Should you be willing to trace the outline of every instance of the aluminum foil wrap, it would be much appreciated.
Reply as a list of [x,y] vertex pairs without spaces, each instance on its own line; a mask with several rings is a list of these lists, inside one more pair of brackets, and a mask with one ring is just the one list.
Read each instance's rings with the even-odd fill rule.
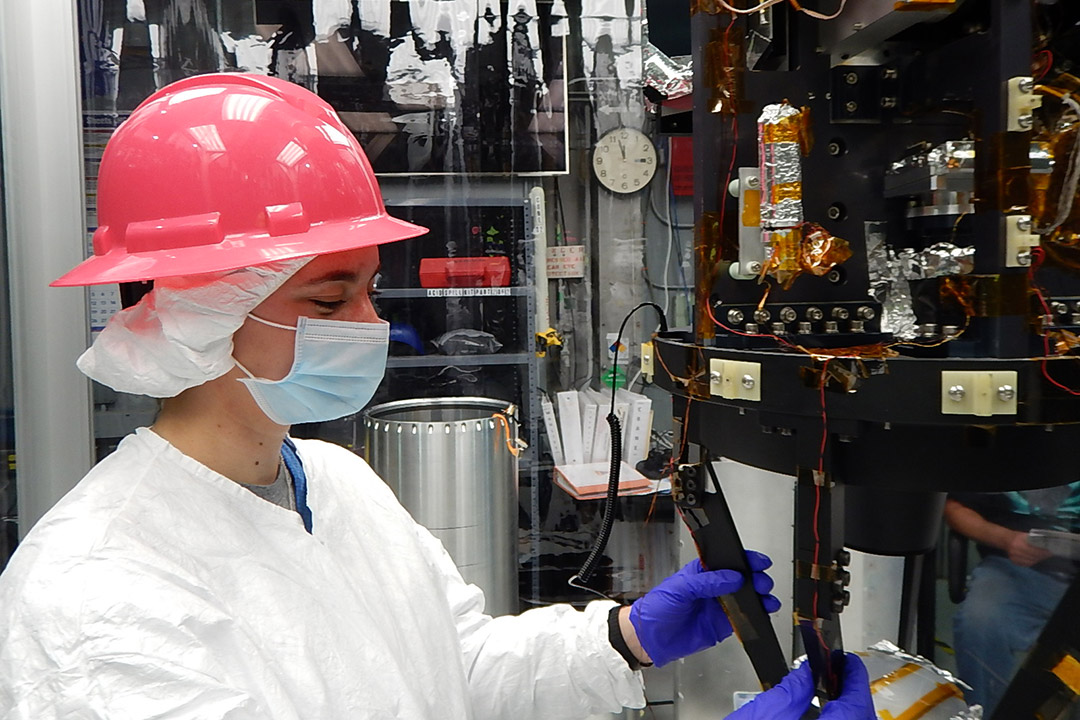
[[764,273],[775,278],[785,289],[791,286],[796,277],[801,274],[800,257],[802,234],[801,227],[767,230],[762,231],[762,239],[765,246],[765,255],[766,261],[763,269]]
[[927,154],[926,160],[932,174],[942,174],[951,170],[973,168],[975,156],[974,141],[970,140],[962,140],[958,141],[948,141],[930,150]]
[[970,274],[974,269],[974,260],[975,250],[974,246],[962,247],[946,242],[939,242],[921,251],[906,249],[899,251],[898,256],[902,262],[904,277],[909,280],[915,280],[953,275]]
[[910,289],[904,269],[904,261],[897,256],[885,241],[884,223],[867,223],[865,236],[866,240],[868,271],[870,283],[869,295],[882,304],[881,328],[883,332],[893,333],[898,339],[909,340],[917,336],[916,321]]
[[[912,700],[908,692],[901,692],[901,687],[917,674],[923,674],[923,687],[931,678],[935,689],[922,697],[914,698],[915,702],[908,710],[910,717],[956,720],[981,720],[984,711],[980,705],[967,706],[963,700],[959,688],[971,688],[946,670],[941,669],[925,658],[905,652],[889,641],[883,640],[869,647],[866,652],[860,653],[871,674],[871,689],[874,694],[876,708],[883,717],[895,717],[895,706],[892,713],[883,712],[882,705],[895,704],[903,694],[907,698],[900,702],[901,706]],[[898,669],[891,674],[875,678],[874,667],[891,660]]]
[[802,112],[787,103],[766,105],[758,119],[759,135],[759,153],[761,188],[761,217],[762,227],[768,229],[797,227],[803,220],[802,204],[801,155],[805,142]]
[[678,59],[670,57],[648,42],[643,48],[644,78],[646,86],[653,88],[670,100],[690,95],[693,89],[693,71],[692,64],[688,55],[685,59]]

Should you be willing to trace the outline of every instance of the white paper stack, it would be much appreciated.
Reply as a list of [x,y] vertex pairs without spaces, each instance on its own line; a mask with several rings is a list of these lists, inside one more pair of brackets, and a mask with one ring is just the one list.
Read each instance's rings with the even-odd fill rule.
[[[611,453],[610,427],[607,418],[613,405],[610,390],[603,392],[587,388],[580,391],[557,392],[554,404],[545,397],[541,401],[544,421],[556,466],[555,483],[580,500],[601,497],[606,493]],[[615,396],[615,416],[619,419],[622,435],[621,453],[623,461],[620,476],[620,494],[639,494],[655,491],[654,484],[636,470],[634,466],[648,455],[652,418],[651,399],[641,394],[618,389]]]

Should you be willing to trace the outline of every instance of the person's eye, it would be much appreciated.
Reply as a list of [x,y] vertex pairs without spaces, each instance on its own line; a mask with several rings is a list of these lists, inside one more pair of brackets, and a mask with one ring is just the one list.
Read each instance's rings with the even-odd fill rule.
[[323,310],[332,311],[336,310],[345,304],[344,299],[332,300],[322,300],[312,298],[311,302],[319,308]]

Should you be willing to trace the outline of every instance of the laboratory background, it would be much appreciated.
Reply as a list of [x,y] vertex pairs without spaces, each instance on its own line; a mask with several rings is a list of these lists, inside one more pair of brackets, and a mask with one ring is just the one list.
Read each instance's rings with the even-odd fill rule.
[[[984,599],[970,573],[1009,554],[963,524],[965,516],[1023,518],[1009,528],[1058,563],[1049,572],[1061,590],[1023,649],[992,668],[1003,677],[987,718],[1069,718],[1080,703],[1080,586],[1073,580],[1080,553],[1080,202],[1080,6],[1068,0],[5,0],[0,4],[0,321],[1,568],[36,521],[127,434],[154,421],[157,400],[113,391],[78,374],[74,362],[112,315],[150,291],[149,282],[59,290],[48,283],[93,253],[98,164],[111,135],[143,100],[170,82],[201,73],[252,72],[295,82],[327,100],[366,150],[390,214],[430,229],[428,234],[382,247],[376,308],[391,325],[387,373],[367,409],[341,420],[293,426],[294,437],[331,440],[366,458],[417,520],[441,539],[465,578],[483,588],[493,615],[605,596],[630,603],[696,556],[709,568],[740,567],[743,547],[768,553],[783,610],[769,617],[751,588],[724,601],[739,640],[644,673],[648,706],[614,717],[721,718],[803,657],[814,666],[838,648],[865,654],[879,718],[975,718],[961,654],[990,658],[1003,648],[990,629],[1011,624],[1023,609],[994,607],[987,630],[957,636],[959,610]],[[194,140],[210,153],[222,142],[209,125]]]

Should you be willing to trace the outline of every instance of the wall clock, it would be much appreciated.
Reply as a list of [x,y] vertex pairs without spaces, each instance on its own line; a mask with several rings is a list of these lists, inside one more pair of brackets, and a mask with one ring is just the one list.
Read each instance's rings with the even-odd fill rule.
[[657,155],[655,147],[649,137],[638,130],[624,127],[615,129],[603,135],[595,145],[592,158],[594,172],[600,183],[610,191],[618,193],[632,193],[645,188],[657,171]]

